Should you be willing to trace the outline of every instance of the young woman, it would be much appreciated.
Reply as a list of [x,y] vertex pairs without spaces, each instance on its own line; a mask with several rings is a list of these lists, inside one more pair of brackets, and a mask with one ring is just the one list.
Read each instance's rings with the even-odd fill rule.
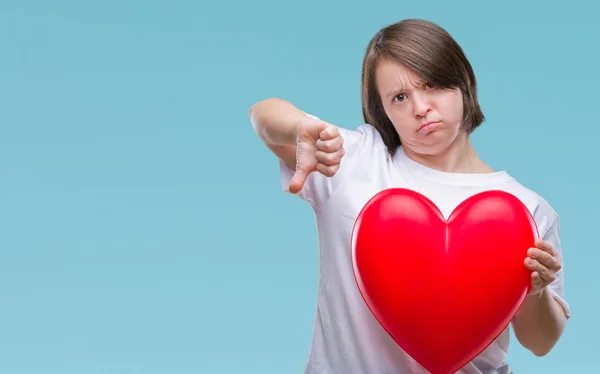
[[[538,357],[547,354],[560,338],[570,313],[565,299],[558,215],[542,197],[522,185],[506,172],[493,170],[479,158],[473,147],[469,135],[485,120],[477,100],[476,80],[471,66],[459,45],[445,30],[430,22],[411,19],[392,24],[379,31],[370,41],[364,58],[362,76],[362,104],[365,124],[351,130],[328,123],[300,110],[290,103],[279,99],[268,99],[255,104],[250,111],[250,120],[258,136],[279,159],[282,188],[307,201],[314,209],[319,237],[319,277],[318,300],[310,352],[304,373],[382,374],[387,373],[427,373],[424,369],[397,346],[372,315],[361,296],[353,275],[350,246],[352,227],[360,211],[370,198],[382,190],[393,187],[404,187],[420,192],[433,201],[447,218],[458,204],[473,194],[490,189],[504,190],[518,197],[533,215],[541,236],[524,260],[524,266],[531,270],[532,290],[511,324],[519,342]],[[509,342],[508,328],[473,361],[461,369],[460,373],[512,373],[505,359]]]

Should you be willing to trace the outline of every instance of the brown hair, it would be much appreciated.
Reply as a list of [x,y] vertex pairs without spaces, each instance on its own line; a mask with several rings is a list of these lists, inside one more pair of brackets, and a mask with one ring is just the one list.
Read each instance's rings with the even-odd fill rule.
[[476,80],[473,70],[462,49],[449,33],[439,26],[431,22],[418,19],[408,19],[390,25],[382,29],[371,39],[366,50],[362,67],[361,98],[364,121],[374,126],[379,132],[388,149],[389,153],[393,155],[401,142],[398,134],[384,110],[381,99],[376,87],[376,68],[381,61],[394,61],[404,65],[437,87],[442,88],[458,88],[462,92],[464,105],[462,125],[467,134],[473,132],[485,119],[478,102]]

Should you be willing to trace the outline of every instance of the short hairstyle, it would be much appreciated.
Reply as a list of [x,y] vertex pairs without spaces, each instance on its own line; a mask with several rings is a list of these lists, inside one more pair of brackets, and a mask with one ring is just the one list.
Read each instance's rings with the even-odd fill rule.
[[467,134],[472,133],[485,119],[478,102],[476,80],[472,67],[460,46],[450,34],[439,26],[429,21],[418,19],[407,19],[384,27],[371,39],[366,49],[362,66],[361,99],[364,121],[377,129],[388,149],[389,153],[393,155],[401,143],[398,133],[385,112],[376,85],[376,68],[382,61],[392,61],[402,64],[435,86],[441,88],[459,88],[463,96],[463,116],[462,125]]

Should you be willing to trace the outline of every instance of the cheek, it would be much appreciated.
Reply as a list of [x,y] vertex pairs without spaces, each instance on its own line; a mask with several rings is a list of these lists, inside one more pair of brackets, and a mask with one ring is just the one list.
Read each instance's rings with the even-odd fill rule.
[[462,95],[459,93],[451,93],[444,96],[440,101],[440,110],[443,116],[450,124],[458,126],[462,120],[463,114],[463,104]]
[[398,125],[404,123],[401,116],[399,114],[398,110],[389,104],[384,104],[384,111],[389,120],[391,121],[397,132],[401,134],[404,126],[400,126]]
[[396,130],[401,138],[404,138],[414,133],[414,129],[415,125],[414,120],[409,116],[405,115],[400,111],[392,111],[388,113],[388,117],[391,121]]

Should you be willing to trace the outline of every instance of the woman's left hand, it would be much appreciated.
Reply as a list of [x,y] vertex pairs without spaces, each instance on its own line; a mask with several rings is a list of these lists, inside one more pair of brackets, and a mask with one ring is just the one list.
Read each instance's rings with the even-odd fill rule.
[[532,281],[531,287],[529,295],[535,295],[540,293],[551,283],[556,279],[556,274],[562,267],[558,258],[558,254],[554,250],[552,246],[544,241],[539,237],[535,242],[535,247],[530,248],[527,252],[528,256],[525,260],[525,266],[532,271],[531,277]]

